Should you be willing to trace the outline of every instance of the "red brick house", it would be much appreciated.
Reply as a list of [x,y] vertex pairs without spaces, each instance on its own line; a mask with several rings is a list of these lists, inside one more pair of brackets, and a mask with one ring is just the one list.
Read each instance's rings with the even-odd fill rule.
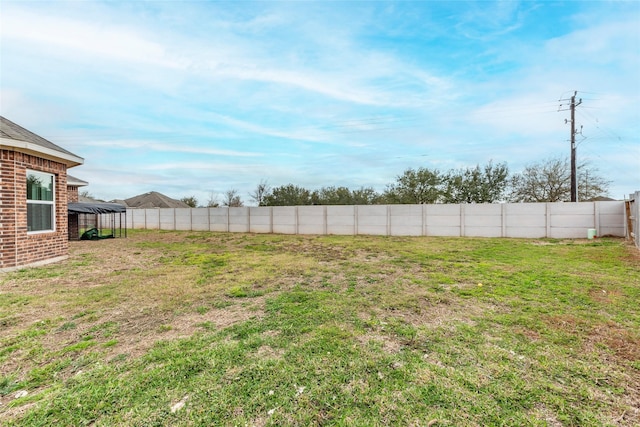
[[[68,256],[68,218],[67,204],[69,200],[67,177],[67,169],[82,164],[83,159],[1,116],[0,117],[0,271],[62,260]],[[77,186],[71,185],[72,195],[74,190],[77,198]]]

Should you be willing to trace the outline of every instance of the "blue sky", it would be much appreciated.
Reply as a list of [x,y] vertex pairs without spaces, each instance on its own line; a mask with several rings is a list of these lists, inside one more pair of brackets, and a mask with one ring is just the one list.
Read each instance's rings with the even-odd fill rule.
[[154,189],[175,198],[194,195],[202,203],[233,188],[249,204],[249,194],[262,179],[273,187],[292,183],[312,189],[328,186],[371,186],[380,192],[408,167],[444,170],[506,161],[512,173],[521,171],[524,165],[570,154],[568,112],[559,111],[559,99],[570,97],[576,89],[582,101],[576,112],[576,124],[584,128],[577,152],[579,161],[588,161],[612,182],[610,196],[620,199],[640,188],[640,2],[514,1],[483,2],[286,1],[107,1],[40,2],[3,0],[0,6],[1,89],[0,114],[86,159],[69,173],[90,182],[88,192],[103,199],[127,198]]

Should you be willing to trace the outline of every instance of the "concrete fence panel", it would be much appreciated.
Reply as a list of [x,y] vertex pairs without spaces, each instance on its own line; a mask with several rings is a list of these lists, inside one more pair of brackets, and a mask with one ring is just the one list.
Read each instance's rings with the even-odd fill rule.
[[515,238],[544,238],[547,234],[547,203],[520,203],[518,204],[508,204],[504,205],[505,217],[505,232],[504,237]]
[[273,207],[273,232],[283,234],[297,234],[297,207]]
[[588,229],[595,228],[594,207],[594,203],[549,203],[550,215],[550,234],[546,237],[555,238],[570,238],[581,237],[586,238]]
[[144,218],[143,221],[145,225],[145,228],[150,229],[161,229],[160,214],[160,210],[156,209],[151,209],[149,210],[145,210]]
[[464,229],[464,236],[473,237],[503,237],[503,218],[502,205],[498,204],[469,204],[464,206],[464,215],[463,219]]
[[625,215],[625,205],[617,202],[607,201],[600,202],[595,202],[597,210],[596,214],[596,218],[599,218],[599,223],[597,228],[598,232],[598,236],[621,236],[625,234],[625,228],[624,223],[621,224],[619,220],[622,215],[623,219]]
[[250,232],[255,233],[272,233],[272,224],[271,220],[272,216],[271,207],[249,207],[250,223]]
[[131,209],[133,210],[128,210],[127,215],[127,227],[134,229],[154,229],[151,227],[147,227],[146,220],[146,210],[138,209]]
[[174,218],[175,230],[188,231],[192,230],[193,226],[192,225],[192,208],[175,208],[174,211]]
[[451,204],[447,205],[425,205],[425,235],[430,236],[457,237],[461,235],[461,205],[455,204]]
[[297,206],[298,226],[298,234],[315,234],[319,235],[326,234],[325,223],[326,223],[325,210],[325,206]]
[[229,232],[250,232],[250,214],[249,207],[228,207],[229,223]]
[[228,208],[210,208],[209,211],[209,217],[210,231],[221,232],[229,232],[229,212]]
[[367,235],[389,235],[388,224],[388,206],[383,205],[363,206],[356,206],[356,234]]
[[326,206],[326,234],[347,235],[356,235],[356,206]]
[[191,211],[191,218],[192,222],[191,226],[191,230],[198,231],[210,231],[209,217],[210,219],[209,212],[209,208],[192,208]]
[[[163,208],[156,211],[158,216],[159,228],[161,230],[176,230],[175,223],[175,209],[171,208]],[[152,213],[149,212],[147,216],[148,220],[151,217],[148,215]]]
[[389,235],[406,236],[420,236],[424,234],[424,224],[423,205],[389,205]]

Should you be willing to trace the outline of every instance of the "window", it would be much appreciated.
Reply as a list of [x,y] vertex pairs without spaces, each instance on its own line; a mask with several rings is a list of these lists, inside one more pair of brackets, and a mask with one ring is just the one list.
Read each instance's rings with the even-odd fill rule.
[[36,171],[27,170],[27,222],[28,232],[36,232],[53,231],[55,227],[55,182],[54,175]]

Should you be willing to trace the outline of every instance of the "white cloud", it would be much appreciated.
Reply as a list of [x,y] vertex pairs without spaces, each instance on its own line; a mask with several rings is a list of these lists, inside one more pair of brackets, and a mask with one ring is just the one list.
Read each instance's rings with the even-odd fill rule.
[[[13,8],[11,18],[3,20],[2,38],[6,45],[25,52],[39,51],[48,56],[60,57],[89,71],[97,63],[102,64],[97,70],[98,75],[114,75],[119,79],[177,93],[181,87],[196,78],[201,80],[201,85],[224,85],[224,91],[234,86],[240,88],[244,81],[273,85],[300,91],[299,95],[312,96],[321,95],[333,100],[362,105],[396,108],[424,105],[427,101],[449,94],[454,85],[445,78],[431,74],[385,53],[370,50],[349,40],[350,34],[345,31],[340,32],[347,38],[339,39],[329,34],[321,36],[304,29],[301,23],[290,30],[290,34],[299,34],[303,40],[288,45],[286,40],[270,43],[262,41],[261,31],[282,23],[283,18],[275,12],[257,16],[248,21],[239,23],[219,21],[210,24],[216,36],[208,38],[191,38],[170,28],[136,27],[124,24],[116,25],[101,20],[99,15],[83,19],[59,16],[54,12],[44,15],[32,9]],[[310,42],[316,52],[310,61],[299,61],[296,55],[304,42]],[[378,80],[393,78],[397,87],[390,87],[388,83],[378,84]],[[194,20],[194,28],[200,28],[205,24]],[[282,49],[291,54],[283,56]],[[30,30],[25,32],[26,22]]]
[[98,21],[90,22],[83,22],[58,16],[38,14],[30,11],[12,10],[11,19],[3,19],[2,38],[12,42],[16,40],[36,44],[46,51],[53,48],[60,54],[71,57],[77,57],[79,53],[93,59],[123,61],[137,63],[146,63],[151,65],[175,68],[182,68],[186,65],[166,58],[164,47],[155,42],[151,41],[127,27],[108,25]]
[[202,147],[194,145],[188,145],[177,143],[163,143],[154,141],[136,140],[110,139],[111,140],[97,141],[90,140],[83,143],[86,146],[132,149],[140,149],[164,152],[183,153],[187,153],[204,155],[239,157],[258,157],[264,155],[261,153]]

